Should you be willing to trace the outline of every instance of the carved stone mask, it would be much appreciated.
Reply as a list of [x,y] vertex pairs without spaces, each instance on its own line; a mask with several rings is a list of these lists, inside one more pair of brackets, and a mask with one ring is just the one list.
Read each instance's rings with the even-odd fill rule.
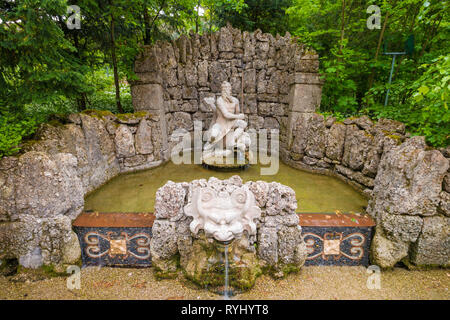
[[256,205],[253,193],[244,185],[230,193],[226,191],[217,192],[210,188],[196,188],[193,192],[192,201],[184,207],[185,215],[194,217],[190,225],[190,229],[192,233],[197,234],[200,229],[204,229],[206,236],[213,237],[217,240],[222,242],[229,241],[241,235],[246,230],[250,236],[256,234],[256,226],[254,219],[259,218],[261,214],[260,208]]

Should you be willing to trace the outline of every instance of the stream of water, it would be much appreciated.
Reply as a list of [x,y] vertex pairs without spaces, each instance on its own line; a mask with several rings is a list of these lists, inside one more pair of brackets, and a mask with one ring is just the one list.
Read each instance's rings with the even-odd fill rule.
[[225,245],[224,257],[225,261],[225,279],[224,294],[224,298],[225,300],[229,300],[230,299],[229,294],[229,288],[228,290],[229,283],[228,285],[229,279],[229,272],[228,253],[228,245]]

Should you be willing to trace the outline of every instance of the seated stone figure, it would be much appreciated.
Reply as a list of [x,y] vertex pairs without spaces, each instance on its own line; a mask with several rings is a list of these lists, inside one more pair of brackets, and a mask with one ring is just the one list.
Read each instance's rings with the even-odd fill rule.
[[240,113],[239,100],[231,95],[231,84],[225,80],[222,84],[222,92],[220,97],[214,102],[215,98],[212,97],[204,99],[205,103],[210,106],[214,113],[210,128],[206,134],[207,141],[204,147],[203,155],[203,159],[213,156],[218,157],[225,157],[233,154],[235,149],[239,149],[243,155],[250,145],[250,137],[244,130],[247,126],[247,122],[244,121],[244,114]]

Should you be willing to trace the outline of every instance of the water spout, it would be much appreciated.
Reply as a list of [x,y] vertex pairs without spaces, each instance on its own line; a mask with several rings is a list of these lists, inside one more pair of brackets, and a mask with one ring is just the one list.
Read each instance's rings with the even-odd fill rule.
[[229,266],[228,261],[228,243],[227,245],[226,243],[224,252],[225,262],[225,279],[224,294],[224,298],[225,300],[229,300],[230,299],[229,295],[228,286],[228,280],[229,282],[228,276],[229,278],[228,271]]

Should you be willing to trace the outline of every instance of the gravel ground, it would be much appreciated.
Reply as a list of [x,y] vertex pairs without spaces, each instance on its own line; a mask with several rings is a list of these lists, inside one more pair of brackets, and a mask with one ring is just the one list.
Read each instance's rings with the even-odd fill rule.
[[[254,288],[248,292],[236,295],[231,299],[446,299],[450,299],[450,270],[440,269],[424,271],[413,271],[399,268],[381,273],[381,289],[368,290],[366,284],[368,276],[364,267],[303,267],[300,273],[291,275],[281,280],[275,280],[268,276],[262,276],[258,279]],[[90,267],[82,270],[81,277],[81,289],[69,290],[66,285],[67,277],[57,277],[49,278],[40,274],[28,273],[7,277],[0,276],[0,299],[165,299],[169,300],[182,299],[222,299],[223,297],[199,288],[187,281],[180,274],[178,279],[162,280],[155,280],[152,269],[104,268]]]

